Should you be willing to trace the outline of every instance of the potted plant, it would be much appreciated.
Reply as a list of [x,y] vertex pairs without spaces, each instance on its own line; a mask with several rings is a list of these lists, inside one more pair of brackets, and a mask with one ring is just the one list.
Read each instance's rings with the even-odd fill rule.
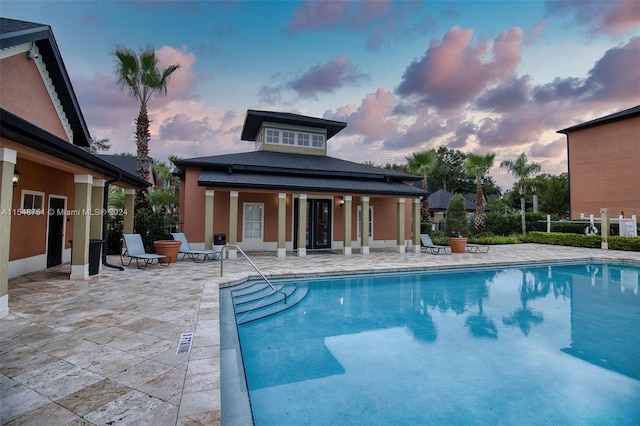
[[176,262],[178,259],[181,242],[168,237],[162,240],[157,240],[153,243],[157,254],[162,255],[168,256],[168,258],[159,259],[159,263],[169,263]]
[[465,207],[465,200],[462,194],[455,194],[450,200],[445,215],[445,233],[449,241],[452,253],[464,253],[466,249],[467,238],[469,234],[468,217]]

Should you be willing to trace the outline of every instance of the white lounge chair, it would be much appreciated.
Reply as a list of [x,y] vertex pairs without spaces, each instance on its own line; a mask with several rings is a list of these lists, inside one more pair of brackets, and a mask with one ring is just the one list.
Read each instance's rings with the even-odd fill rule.
[[449,246],[439,245],[435,245],[428,234],[420,234],[421,244],[421,249],[426,252],[428,250],[433,254],[438,254],[442,251],[446,254],[451,254],[451,249]]
[[[170,262],[164,263],[159,262],[160,259],[171,257],[169,256],[147,253],[145,251],[144,245],[140,234],[123,234],[123,238],[125,243],[126,249],[121,255],[121,261],[123,266],[125,266],[124,262],[124,257],[129,257],[129,262],[126,266],[130,266],[133,259],[136,259],[136,264],[139,269],[146,269],[149,264],[156,260],[160,263],[160,265],[168,266]],[[144,260],[144,268],[140,264],[140,260]]]
[[[211,258],[212,260],[216,260],[220,259],[220,256],[222,245],[214,246],[214,250],[200,250],[192,249],[184,233],[171,233],[174,240],[182,242],[179,251],[179,252],[183,254],[183,261],[186,256],[195,262],[202,263],[208,259],[206,258]],[[202,256],[202,260],[199,260],[200,256]],[[217,247],[220,248],[216,250]]]

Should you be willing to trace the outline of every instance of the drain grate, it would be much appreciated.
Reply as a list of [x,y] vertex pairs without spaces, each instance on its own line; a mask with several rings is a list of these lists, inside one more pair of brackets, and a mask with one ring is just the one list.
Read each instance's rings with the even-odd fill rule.
[[183,333],[180,337],[176,353],[178,356],[178,354],[189,353],[191,349],[193,338],[194,333]]

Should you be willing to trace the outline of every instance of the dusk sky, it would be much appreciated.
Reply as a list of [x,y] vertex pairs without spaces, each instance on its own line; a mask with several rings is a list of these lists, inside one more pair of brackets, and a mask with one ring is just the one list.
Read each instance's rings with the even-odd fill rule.
[[526,153],[530,160],[541,164],[543,173],[558,174],[566,171],[566,138],[558,130],[640,104],[640,2],[636,0],[526,1],[217,1],[213,2],[123,1],[1,1],[1,16],[46,24],[52,28],[92,137],[110,139],[112,153],[135,152],[134,123],[139,107],[115,84],[113,51],[117,44],[136,49],[153,44],[164,66],[176,63],[182,65],[169,82],[168,96],[150,101],[151,133],[150,156],[163,161],[172,154],[185,158],[251,151],[254,145],[239,138],[247,109],[291,112],[347,122],[347,128],[327,142],[330,156],[351,161],[404,164],[411,153],[441,146],[479,154],[496,153],[495,167],[490,172],[502,190],[510,189],[514,178],[497,168],[501,161]]

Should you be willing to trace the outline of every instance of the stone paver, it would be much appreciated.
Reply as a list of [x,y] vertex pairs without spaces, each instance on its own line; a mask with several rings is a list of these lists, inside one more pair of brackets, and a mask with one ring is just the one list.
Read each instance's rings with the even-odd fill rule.
[[[220,262],[197,263],[182,261],[165,268],[153,265],[146,270],[129,267],[122,271],[105,267],[101,273],[85,281],[69,280],[69,264],[11,279],[9,283],[9,315],[0,320],[0,424],[165,425],[204,425],[221,424],[220,346],[219,289],[258,276],[247,261],[239,258],[224,261],[224,277],[220,277]],[[640,262],[640,253],[526,244],[493,246],[487,254],[433,255],[425,253],[396,253],[390,250],[373,250],[370,255],[312,254],[300,259],[292,252],[279,259],[272,253],[249,253],[267,277],[354,273],[368,271],[420,270],[441,268],[582,260],[618,260]],[[194,333],[191,353],[175,354],[181,333]],[[119,258],[109,257],[109,263],[119,264]]]

